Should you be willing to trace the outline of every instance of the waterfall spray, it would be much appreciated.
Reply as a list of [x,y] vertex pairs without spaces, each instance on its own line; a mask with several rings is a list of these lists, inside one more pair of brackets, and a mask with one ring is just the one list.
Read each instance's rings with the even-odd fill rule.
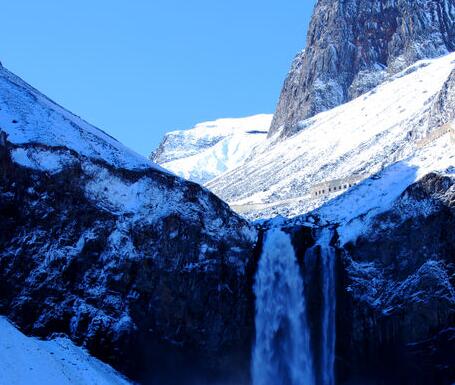
[[252,371],[253,385],[315,385],[315,379],[313,371],[313,362],[310,347],[310,337],[307,319],[303,282],[290,237],[279,229],[272,229],[266,235],[263,252],[258,267],[254,289],[256,296],[256,342],[253,352]]
[[335,272],[335,253],[330,244],[332,233],[329,229],[323,229],[315,245],[306,251],[306,257],[320,258],[320,274],[322,306],[321,311],[321,334],[314,336],[320,345],[320,353],[318,369],[315,374],[313,355],[311,351],[310,336],[303,281],[290,236],[278,229],[271,229],[267,233],[258,267],[254,288],[256,296],[256,342],[253,350],[252,371],[253,385],[335,385],[335,374],[334,376],[336,330],[335,325],[336,303]]

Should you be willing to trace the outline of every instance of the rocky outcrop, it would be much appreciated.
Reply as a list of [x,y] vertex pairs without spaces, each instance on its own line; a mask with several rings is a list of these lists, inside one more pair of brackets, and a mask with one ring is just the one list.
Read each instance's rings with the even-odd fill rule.
[[455,5],[452,0],[390,0],[386,1],[374,0],[336,0],[318,0],[307,36],[306,49],[297,55],[283,87],[269,135],[273,135],[283,127],[282,136],[289,136],[299,130],[298,122],[350,100],[372,89],[390,75],[394,74],[420,59],[436,57],[455,50]]
[[340,273],[338,296],[338,335],[338,375],[341,383],[348,380],[367,381],[371,384],[452,384],[455,379],[455,361],[452,353],[455,349],[455,233],[455,178],[449,175],[429,174],[404,192],[389,211],[377,217],[370,230],[355,243],[347,246],[344,259],[345,268]]
[[[336,260],[336,360],[335,367],[337,384],[406,385],[452,385],[455,379],[455,284],[455,176],[450,171],[446,174],[431,173],[406,189],[389,210],[377,216],[370,225],[356,241],[343,245],[338,242],[337,233],[344,230],[332,224],[333,237],[331,243]],[[297,226],[294,219],[285,223],[285,231],[291,234],[295,251],[305,280],[305,292],[314,366],[319,367],[323,305],[322,256],[320,242],[314,248],[314,239],[318,239],[320,231],[316,225]]]
[[[253,278],[262,245],[261,234],[230,211],[227,205],[199,186],[154,169],[128,170],[78,156],[67,166],[54,173],[20,165],[10,156],[25,146],[11,143],[0,134],[0,231],[0,313],[6,314],[28,333],[46,337],[56,333],[65,333],[92,353],[144,384],[199,384],[222,378],[227,383],[248,384],[251,350],[254,332],[254,297],[252,291]],[[388,211],[376,217],[369,229],[354,243],[337,247],[337,383],[360,383],[398,385],[450,385],[455,379],[453,355],[455,336],[455,237],[455,178],[450,173],[429,175],[407,189]],[[304,274],[314,353],[317,357],[321,327],[321,249],[307,254],[317,236],[316,226],[297,225],[292,220],[286,225]],[[90,194],[92,181],[109,196],[113,195],[112,186],[103,184],[103,178],[112,181],[112,175],[130,188],[143,179],[171,194],[177,194],[181,203],[169,211],[142,206],[131,211],[122,211],[105,201],[102,194]],[[337,240],[336,233],[331,243],[335,247]],[[149,194],[157,194],[157,190],[150,189]]]
[[[0,313],[6,315],[29,334],[47,337],[55,333],[63,333],[101,359],[142,383],[190,383],[182,379],[193,378],[198,384],[210,377],[234,378],[239,385],[248,376],[253,317],[252,297],[250,293],[256,230],[229,210],[228,206],[205,189],[154,168],[129,170],[84,157],[63,147],[57,149],[31,143],[20,145],[7,142],[5,133],[0,133]],[[66,154],[73,160],[61,169],[52,172],[19,164],[14,160],[22,153],[37,155],[40,151],[47,151],[46,159]],[[127,204],[138,203],[133,210],[122,209],[109,200],[121,191],[137,191],[130,198],[122,198]],[[143,191],[137,188],[142,182],[147,186]]]
[[455,69],[454,69],[438,94],[435,100],[434,100],[430,114],[430,127],[438,127],[442,125],[451,121],[455,120]]

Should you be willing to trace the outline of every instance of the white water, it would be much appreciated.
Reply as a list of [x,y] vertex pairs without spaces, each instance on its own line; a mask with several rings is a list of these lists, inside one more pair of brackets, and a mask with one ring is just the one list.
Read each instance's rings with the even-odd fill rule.
[[321,350],[321,371],[322,385],[334,385],[335,344],[336,332],[335,325],[336,303],[335,276],[335,256],[334,249],[330,246],[331,234],[330,230],[324,229],[318,241],[321,251],[322,279],[323,302]]
[[315,385],[315,379],[313,369],[313,362],[310,347],[310,337],[307,319],[303,282],[290,237],[279,229],[272,229],[266,235],[263,252],[259,262],[254,289],[256,296],[256,342],[253,352],[252,371],[253,385]]

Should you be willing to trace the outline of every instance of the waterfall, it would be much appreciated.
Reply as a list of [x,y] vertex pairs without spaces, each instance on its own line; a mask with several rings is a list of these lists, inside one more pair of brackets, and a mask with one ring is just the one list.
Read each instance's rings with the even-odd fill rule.
[[328,229],[324,229],[318,241],[320,247],[322,271],[322,292],[323,304],[322,317],[321,360],[321,373],[322,385],[335,385],[334,373],[335,355],[335,346],[336,330],[335,326],[336,302],[335,273],[335,256],[334,249],[330,245],[332,234]]
[[[316,275],[316,282],[320,282],[320,295],[322,300],[320,318],[320,335],[315,331],[313,336],[320,352],[319,360],[315,360],[311,351],[310,334],[304,291],[304,284],[290,236],[278,229],[272,229],[267,232],[256,276],[254,288],[256,299],[256,342],[253,350],[252,369],[253,385],[335,385],[335,374],[334,376],[336,330],[335,325],[336,303],[335,270],[335,251],[330,245],[332,230],[323,229],[315,245],[307,250],[305,259],[320,260],[320,279]],[[314,362],[320,363],[315,369]]]
[[253,385],[315,385],[315,379],[313,371],[313,362],[310,347],[310,334],[308,326],[303,282],[290,237],[279,229],[271,229],[266,235],[261,258],[259,262],[254,288],[256,296],[256,342],[253,350],[252,371]]

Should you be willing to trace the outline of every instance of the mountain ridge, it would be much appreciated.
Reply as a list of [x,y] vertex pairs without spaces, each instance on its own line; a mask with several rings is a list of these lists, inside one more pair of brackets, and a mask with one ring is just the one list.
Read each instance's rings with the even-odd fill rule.
[[[301,131],[290,138],[283,139],[277,134],[256,148],[254,157],[241,166],[220,176],[208,183],[206,186],[232,205],[267,204],[283,201],[283,205],[268,210],[250,211],[242,214],[255,218],[278,215],[291,216],[302,214],[321,204],[330,196],[315,200],[308,195],[312,186],[322,182],[363,174],[373,175],[389,165],[411,156],[416,151],[414,143],[454,117],[453,99],[443,96],[452,89],[453,72],[455,68],[455,58],[453,53],[439,58],[415,63],[368,93],[334,109],[319,114],[302,122]],[[288,199],[302,198],[292,203],[286,203]]]
[[384,2],[379,0],[349,0],[345,1],[319,0],[316,5],[307,36],[306,48],[295,58],[283,87],[274,116],[269,136],[273,136],[281,129],[281,136],[288,137],[300,130],[298,123],[319,113],[328,110],[353,99],[369,91],[391,76],[419,60],[440,56],[455,50],[455,4],[450,0],[401,0]]
[[198,183],[204,184],[220,175],[241,165],[251,156],[257,146],[266,140],[267,133],[273,116],[265,113],[241,118],[226,118],[197,124],[194,128],[187,130],[174,131],[167,133],[156,150],[151,154],[150,159],[180,176]]

